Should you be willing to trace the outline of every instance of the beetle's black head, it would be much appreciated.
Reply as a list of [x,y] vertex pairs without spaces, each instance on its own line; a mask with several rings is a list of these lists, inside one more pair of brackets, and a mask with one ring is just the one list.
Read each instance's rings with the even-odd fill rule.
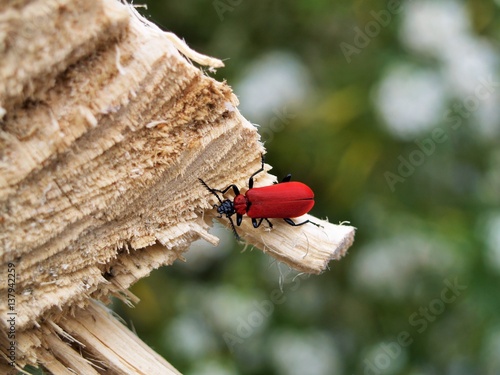
[[219,205],[214,205],[214,209],[215,207],[220,215],[226,215],[227,217],[231,216],[235,213],[234,204],[231,200],[227,199],[226,199]]
[[[213,207],[217,209],[217,211],[220,216],[225,215],[229,219],[231,227],[236,238],[239,242],[241,239],[237,232],[233,221],[231,216],[236,213],[235,210],[233,201],[228,199],[222,200],[218,193],[224,194],[223,191],[211,188],[201,179],[198,180],[203,184],[204,187],[216,197],[220,204],[215,204]],[[237,225],[239,226],[242,220],[242,216],[238,214],[237,217]],[[235,193],[239,194],[236,188]],[[232,186],[234,190],[234,185],[232,185]]]

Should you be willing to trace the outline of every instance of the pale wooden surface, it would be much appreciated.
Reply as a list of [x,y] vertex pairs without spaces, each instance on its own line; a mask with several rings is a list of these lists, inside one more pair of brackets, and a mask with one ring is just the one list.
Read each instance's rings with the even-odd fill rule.
[[[214,216],[213,198],[196,180],[201,177],[214,186],[221,187],[234,183],[244,188],[249,175],[258,168],[263,150],[255,127],[237,112],[238,101],[227,85],[213,80],[192,64],[185,56],[211,69],[223,66],[220,61],[193,52],[173,34],[163,32],[137,17],[132,9],[115,0],[34,0],[0,5],[0,204],[0,346],[0,372],[7,373],[10,369],[6,363],[7,331],[7,262],[14,262],[16,272],[16,365],[43,363],[53,373],[118,373],[134,367],[138,373],[178,373],[171,366],[122,326],[92,299],[107,302],[110,295],[137,302],[127,290],[130,285],[160,266],[170,264],[182,256],[192,242],[200,237],[216,245],[218,239],[207,232]],[[274,221],[275,229],[268,233],[264,227],[254,230],[249,220],[245,220],[239,232],[247,241],[289,265],[305,272],[319,273],[325,270],[330,260],[340,258],[353,241],[354,228],[323,223],[323,229],[308,225],[296,229]],[[264,173],[255,185],[270,183],[273,177]],[[144,367],[143,359],[147,359],[154,368]],[[92,322],[101,324],[100,330],[93,330]]]

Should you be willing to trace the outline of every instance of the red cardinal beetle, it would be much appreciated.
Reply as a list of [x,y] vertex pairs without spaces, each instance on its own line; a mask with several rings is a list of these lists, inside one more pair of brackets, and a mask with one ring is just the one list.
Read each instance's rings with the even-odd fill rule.
[[[314,205],[314,193],[308,186],[300,182],[290,182],[291,174],[289,174],[279,183],[273,185],[253,188],[254,183],[253,179],[257,174],[264,171],[264,158],[262,155],[262,161],[261,168],[250,176],[248,184],[249,188],[245,194],[241,194],[238,187],[232,184],[222,190],[211,188],[200,178],[199,180],[210,192],[216,196],[220,204],[214,205],[221,218],[224,214],[229,219],[234,233],[237,239],[240,240],[233,221],[232,216],[236,213],[236,225],[240,226],[244,214],[251,218],[254,228],[258,228],[264,219],[268,224],[271,229],[273,224],[267,219],[272,218],[283,218],[289,225],[298,226],[310,223],[319,226],[319,224],[306,220],[300,223],[295,223],[291,218],[299,217],[309,212]],[[219,192],[222,196],[232,187],[235,196],[233,200],[227,199],[223,200],[219,195]]]

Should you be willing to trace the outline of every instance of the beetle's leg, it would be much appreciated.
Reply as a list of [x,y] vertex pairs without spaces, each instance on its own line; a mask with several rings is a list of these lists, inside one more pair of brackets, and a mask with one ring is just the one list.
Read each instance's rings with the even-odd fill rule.
[[254,176],[263,171],[264,171],[264,156],[262,153],[261,158],[261,168],[257,171],[252,174],[249,179],[249,184],[248,182],[249,189],[253,188],[253,184],[254,182],[253,180]]
[[283,178],[281,182],[289,182],[291,179],[291,174],[286,175],[284,178]]
[[252,218],[252,223],[254,228],[258,228],[261,225],[263,220],[266,220],[269,226],[269,228],[273,228],[273,226],[271,222],[266,218],[260,218],[260,219],[258,222],[256,218]]
[[[291,174],[289,174],[285,176],[280,183],[287,182],[289,182],[291,179]],[[273,184],[278,184],[278,182],[273,182]]]
[[237,221],[236,219],[237,226],[240,226],[242,221],[243,216],[239,214],[235,214],[237,215]]
[[309,220],[305,220],[304,222],[299,223],[295,223],[292,219],[288,218],[284,218],[284,221],[290,225],[293,226],[299,226],[303,225],[307,223],[310,223],[316,226],[320,227],[320,225]]
[[261,224],[263,220],[263,218],[261,218],[258,222],[256,218],[252,218],[252,223],[254,228],[258,228]]

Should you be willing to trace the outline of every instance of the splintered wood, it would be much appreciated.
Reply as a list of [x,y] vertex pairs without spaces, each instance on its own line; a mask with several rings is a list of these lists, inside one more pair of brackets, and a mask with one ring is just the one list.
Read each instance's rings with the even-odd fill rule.
[[[34,0],[8,3],[0,6],[0,288],[2,294],[0,309],[0,373],[13,373],[27,364],[42,364],[52,373],[173,374],[179,373],[119,323],[96,300],[107,302],[111,295],[136,302],[128,290],[129,286],[158,267],[171,264],[187,250],[191,242],[201,237],[214,245],[219,240],[208,232],[214,217],[213,198],[197,180],[200,176],[214,187],[224,187],[234,182],[244,188],[249,174],[258,169],[263,150],[256,128],[243,118],[236,109],[238,101],[228,86],[211,78],[192,64],[191,59],[212,69],[223,66],[219,60],[198,54],[173,34],[163,32],[137,15],[134,9],[115,0]],[[342,257],[353,240],[354,228],[321,222],[321,229],[311,225],[295,228],[276,222],[273,230],[255,229],[245,219],[239,231],[245,240],[291,266],[305,272],[321,273],[330,260]],[[270,183],[274,177],[263,172],[256,184]]]

